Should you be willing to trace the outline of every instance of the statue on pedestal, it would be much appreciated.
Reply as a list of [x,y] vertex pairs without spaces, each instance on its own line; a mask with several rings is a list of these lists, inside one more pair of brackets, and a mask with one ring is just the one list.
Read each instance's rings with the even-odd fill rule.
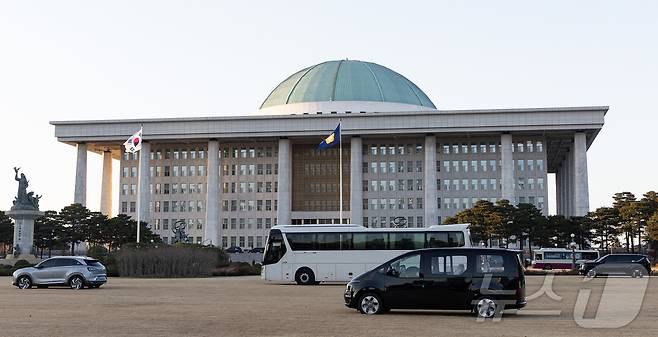
[[20,168],[14,167],[15,175],[15,180],[19,183],[17,195],[14,200],[12,210],[39,210],[39,201],[42,197],[39,195],[35,195],[34,192],[27,192],[27,187],[29,186],[29,182],[26,177],[24,173],[18,174]]

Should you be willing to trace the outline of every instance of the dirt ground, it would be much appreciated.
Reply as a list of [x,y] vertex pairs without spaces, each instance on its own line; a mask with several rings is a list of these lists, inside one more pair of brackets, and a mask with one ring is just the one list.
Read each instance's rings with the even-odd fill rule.
[[[479,321],[467,312],[423,311],[398,311],[376,316],[365,316],[345,307],[342,299],[343,285],[306,286],[267,284],[258,277],[236,277],[196,279],[139,279],[113,278],[101,289],[76,291],[60,288],[20,290],[10,285],[9,277],[0,277],[0,336],[355,336],[470,336],[475,335],[498,336],[612,336],[629,335],[646,336],[653,335],[658,327],[658,278],[646,278],[642,281],[629,278],[597,279],[584,283],[582,277],[570,276],[554,277],[551,288],[558,297],[552,299],[546,294],[531,300],[526,308],[517,312],[507,310],[501,321]],[[574,320],[574,306],[580,289],[592,289],[584,318],[596,317],[598,305],[615,307],[616,313],[633,311],[626,307],[633,300],[632,292],[643,287],[648,281],[648,286],[639,315],[628,325],[615,329],[596,329],[580,327]],[[531,296],[545,283],[544,277],[530,275],[527,279],[527,295]],[[603,286],[609,281],[612,293],[623,296],[603,299]]]

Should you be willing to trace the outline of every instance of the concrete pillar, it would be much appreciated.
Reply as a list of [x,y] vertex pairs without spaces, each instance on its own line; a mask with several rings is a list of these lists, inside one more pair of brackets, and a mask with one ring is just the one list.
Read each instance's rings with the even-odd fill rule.
[[362,203],[363,196],[362,183],[363,179],[362,166],[363,161],[362,146],[362,139],[359,137],[351,137],[351,151],[350,180],[350,201],[351,223],[356,224],[361,224],[365,226],[368,224],[362,224],[363,218],[363,201]]
[[556,209],[556,214],[562,214],[561,195],[561,178],[560,169],[558,168],[555,173],[555,179]]
[[572,210],[573,212],[573,187],[572,189],[573,181],[572,156],[572,152],[570,148],[570,151],[566,154],[565,165],[565,216],[569,217],[573,215]]
[[278,201],[277,218],[277,225],[291,225],[291,220],[292,191],[291,170],[292,162],[291,158],[292,152],[292,147],[289,139],[279,139],[278,164],[278,192],[277,197]]
[[577,132],[574,136],[573,158],[574,166],[574,191],[573,195],[574,205],[574,216],[585,216],[589,211],[588,173],[587,170],[587,149],[586,134],[583,132]]
[[208,144],[207,163],[207,180],[206,215],[206,220],[204,234],[204,239],[208,244],[218,246],[219,244],[219,213],[220,195],[219,186],[220,182],[219,155],[219,142],[216,140],[210,140]]
[[137,204],[140,221],[150,223],[150,215],[149,204],[151,200],[150,190],[149,186],[150,182],[150,143],[143,141],[141,150],[139,152],[138,195],[138,200]]
[[433,135],[429,135],[425,137],[424,156],[424,218],[425,216],[424,222],[426,227],[438,225],[437,184],[436,152],[436,137]]
[[76,175],[75,182],[74,203],[78,203],[86,207],[86,199],[87,167],[87,145],[84,143],[78,143],[77,148],[77,152]]
[[502,184],[501,198],[504,199],[509,200],[511,204],[516,204],[515,195],[515,187],[516,183],[515,178],[515,170],[513,158],[513,149],[512,134],[501,134],[501,186]]
[[112,156],[111,151],[108,150],[103,153],[102,181],[101,192],[100,205],[100,209],[101,213],[109,217],[112,217]]

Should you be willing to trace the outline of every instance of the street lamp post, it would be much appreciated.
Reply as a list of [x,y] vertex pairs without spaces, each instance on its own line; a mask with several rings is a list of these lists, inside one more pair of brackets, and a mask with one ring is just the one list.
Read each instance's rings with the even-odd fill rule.
[[574,270],[576,269],[576,264],[575,249],[577,245],[574,240],[575,236],[576,235],[572,233],[570,236],[571,236],[571,240],[570,245],[572,252],[572,265],[571,269]]

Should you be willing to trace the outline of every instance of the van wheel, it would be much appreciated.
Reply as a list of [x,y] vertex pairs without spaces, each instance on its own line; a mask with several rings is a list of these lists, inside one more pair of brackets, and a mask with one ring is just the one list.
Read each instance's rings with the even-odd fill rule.
[[298,270],[295,276],[295,279],[298,285],[311,285],[315,284],[315,277],[313,272],[310,268],[304,267]]
[[83,289],[84,287],[84,280],[79,276],[73,276],[69,281],[69,285],[71,289],[78,290]]
[[360,297],[358,304],[358,310],[363,314],[369,315],[380,314],[386,311],[380,296],[374,293],[367,293]]
[[19,289],[28,289],[32,287],[32,283],[31,279],[27,276],[21,276],[17,281],[17,285]]
[[595,278],[597,275],[596,271],[593,269],[592,269],[587,272],[586,277],[591,278]]
[[497,313],[501,311],[498,301],[491,297],[483,297],[478,299],[474,307],[474,311],[478,317],[485,318],[490,318],[494,317]]
[[643,271],[640,269],[634,269],[631,274],[631,277],[634,278],[642,278],[644,275]]

